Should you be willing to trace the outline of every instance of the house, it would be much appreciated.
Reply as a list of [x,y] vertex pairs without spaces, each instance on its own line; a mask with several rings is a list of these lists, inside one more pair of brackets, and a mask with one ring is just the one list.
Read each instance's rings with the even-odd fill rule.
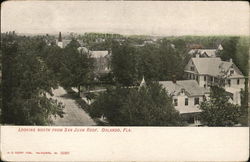
[[92,51],[88,49],[85,47],[78,47],[78,50],[81,54],[82,52],[84,53],[88,53],[90,57],[94,58],[94,63],[95,73],[98,74],[104,74],[109,72],[110,70],[110,60],[111,54],[110,52],[106,50],[100,51]]
[[187,53],[193,56],[194,57],[196,57],[198,55],[200,57],[217,57],[217,54],[218,52],[223,50],[223,48],[221,44],[219,44],[217,48],[208,49],[202,48],[193,48]]
[[89,53],[89,50],[85,47],[78,47],[77,50],[81,53]]
[[196,57],[196,55],[199,55],[199,57],[216,57],[216,54],[218,50],[216,49],[192,49],[187,53],[193,56],[194,57]]
[[209,94],[209,90],[199,86],[197,82],[194,80],[180,80],[178,81],[160,81],[159,83],[165,88],[169,95],[173,97],[173,103],[175,107],[176,110],[179,111],[180,115],[187,120],[189,124],[200,125],[199,117],[199,113],[202,111],[199,108],[200,103],[207,99]]
[[89,51],[91,57],[95,59],[94,65],[95,67],[95,72],[99,74],[104,74],[109,72],[110,70],[110,55],[109,51],[105,50],[103,51]]
[[242,73],[238,68],[232,61],[232,59],[229,60],[231,61],[222,61],[219,57],[211,58],[203,58],[197,57],[195,58],[191,58],[184,70],[185,72],[185,78],[187,79],[196,80],[199,86],[202,87],[209,89],[210,86],[214,85],[218,85],[224,87],[226,91],[232,94],[232,98],[234,103],[240,105],[240,93],[239,93],[241,89],[244,89],[245,83],[245,78]]

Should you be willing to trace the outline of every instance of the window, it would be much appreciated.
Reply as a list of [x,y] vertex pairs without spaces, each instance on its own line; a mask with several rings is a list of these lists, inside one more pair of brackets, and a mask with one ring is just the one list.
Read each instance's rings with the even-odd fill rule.
[[191,71],[194,71],[194,67],[192,66],[190,67]]
[[240,79],[237,79],[237,85],[241,84],[240,83]]
[[204,88],[206,88],[206,84],[204,84]]
[[214,78],[214,82],[217,83],[218,83],[218,80],[215,76]]
[[210,79],[211,83],[213,81],[213,77],[211,75]]
[[185,98],[185,106],[189,105],[188,104],[188,98]]
[[195,98],[194,101],[194,105],[200,104],[199,103],[199,98]]
[[174,99],[174,106],[178,106],[178,99]]
[[234,74],[234,70],[230,70],[230,75]]
[[197,74],[196,79],[196,81],[199,82],[199,78]]
[[204,76],[204,81],[206,81],[206,76]]
[[228,79],[228,84],[230,88],[231,85],[231,81],[232,80]]

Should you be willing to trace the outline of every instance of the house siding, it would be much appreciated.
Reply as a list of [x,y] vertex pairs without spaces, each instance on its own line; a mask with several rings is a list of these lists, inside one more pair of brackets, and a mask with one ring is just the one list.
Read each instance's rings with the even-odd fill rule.
[[[174,103],[174,99],[177,99],[178,103],[178,105],[174,107],[176,107],[176,108],[180,107],[184,107],[184,106],[188,108],[189,107],[197,106],[193,103],[195,103],[195,98],[199,98],[199,105],[202,101],[203,103],[203,96],[189,96],[181,94],[182,95],[174,96],[173,99],[173,105]],[[185,99],[188,98],[188,105],[185,105]]]

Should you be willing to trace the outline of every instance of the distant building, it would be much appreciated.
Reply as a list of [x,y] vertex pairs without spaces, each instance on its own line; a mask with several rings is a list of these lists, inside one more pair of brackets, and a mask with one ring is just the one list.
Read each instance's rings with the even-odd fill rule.
[[219,44],[217,48],[212,49],[196,48],[191,49],[188,53],[189,54],[193,56],[194,57],[198,57],[196,56],[203,57],[217,57],[217,54],[218,52],[223,50],[223,48],[221,44]]
[[223,46],[220,44],[219,44],[217,49],[220,51],[223,50]]
[[58,38],[57,45],[61,48],[63,48],[63,44],[62,39],[61,32],[59,32],[59,37]]
[[81,40],[77,39],[77,40],[80,45],[80,47],[84,47],[86,44],[82,41],[84,40]]
[[95,59],[94,65],[95,67],[95,72],[99,74],[108,73],[110,70],[110,55],[112,55],[108,52],[110,51],[105,50],[103,51],[89,51],[90,56]]
[[153,44],[155,42],[152,40],[146,40],[145,39],[144,44]]
[[192,49],[187,53],[193,56],[194,57],[196,57],[198,55],[200,57],[217,57],[216,54],[218,51],[217,49]]
[[78,47],[77,50],[81,53],[89,53],[89,50],[85,47]]
[[105,41],[105,39],[103,38],[96,38],[95,42],[98,43],[106,42]]
[[196,80],[199,86],[201,87],[208,88],[213,85],[218,85],[224,87],[226,91],[232,94],[232,97],[233,103],[241,105],[240,104],[240,89],[244,89],[245,79],[245,78],[242,73],[238,68],[232,61],[232,59],[229,61],[223,61],[219,58],[191,58],[185,68],[185,75],[186,79],[195,80]]
[[189,123],[189,124],[200,125],[199,117],[199,113],[202,111],[198,108],[200,107],[200,103],[207,99],[209,94],[209,90],[199,86],[198,83],[194,80],[182,80],[178,81],[160,81],[159,83],[165,88],[169,95],[173,97],[173,104],[176,110],[179,111],[180,115],[184,117]]
[[60,33],[59,31],[59,36],[57,42],[57,46],[59,46],[60,48],[64,48],[72,41],[67,39],[62,39],[61,31]]
[[88,49],[85,47],[78,47],[78,51],[81,53],[85,53],[89,54],[90,57],[94,58],[94,63],[95,73],[98,74],[102,74],[110,72],[110,60],[111,54],[110,52],[106,50],[100,51],[92,51]]

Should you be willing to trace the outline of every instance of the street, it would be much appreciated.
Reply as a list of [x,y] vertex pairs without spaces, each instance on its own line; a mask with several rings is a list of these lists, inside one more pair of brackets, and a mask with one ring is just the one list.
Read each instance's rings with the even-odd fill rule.
[[55,99],[59,100],[58,101],[63,103],[65,106],[64,111],[65,113],[63,118],[61,118],[58,116],[55,118],[53,118],[54,125],[57,126],[89,126],[96,125],[96,124],[91,118],[83,109],[78,106],[74,100],[68,97],[67,98],[67,93],[62,87],[58,87],[60,88],[53,90],[53,92],[54,96],[51,98]]

